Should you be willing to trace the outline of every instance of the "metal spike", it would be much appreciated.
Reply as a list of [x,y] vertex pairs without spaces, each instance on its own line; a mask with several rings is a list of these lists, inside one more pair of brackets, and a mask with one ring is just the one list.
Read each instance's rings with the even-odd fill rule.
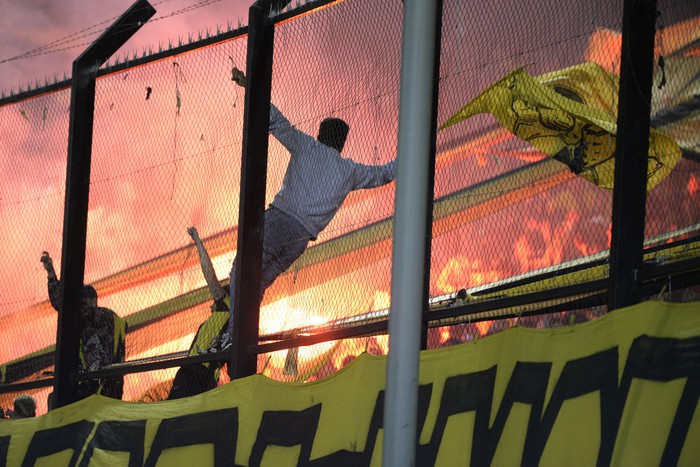
[[193,39],[192,33],[188,33],[188,44],[191,44]]
[[171,50],[173,46],[172,47],[172,42],[171,38],[168,38],[168,50]]
[[229,20],[227,20],[227,32],[231,32],[231,21]]

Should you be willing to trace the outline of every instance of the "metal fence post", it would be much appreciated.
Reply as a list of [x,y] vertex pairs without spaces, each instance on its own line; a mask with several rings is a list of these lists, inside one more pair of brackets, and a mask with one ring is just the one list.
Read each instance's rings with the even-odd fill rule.
[[77,373],[81,322],[82,287],[84,279],[86,236],[87,228],[96,77],[99,67],[123,45],[156,11],[147,0],[138,0],[73,62],[72,73],[69,133],[61,267],[58,323],[55,370],[55,406],[60,407],[77,401],[77,387],[71,376]]
[[[430,139],[429,158],[427,172],[427,203],[425,211],[426,223],[429,226],[425,233],[424,260],[424,274],[423,301],[426,311],[428,311],[430,295],[430,281],[432,250],[432,235],[434,204],[434,196],[437,126],[439,95],[439,85],[442,36],[442,18],[443,0],[436,0],[435,37],[433,63],[432,98],[432,108],[430,130],[431,130]],[[428,320],[422,322],[422,331],[420,347],[424,351],[428,346]]]
[[624,0],[620,84],[618,107],[618,131],[616,143],[615,175],[614,182],[608,301],[608,311],[638,303],[641,296],[635,276],[642,266],[645,220],[647,173],[650,127],[650,108],[653,67],[656,8],[656,0]]
[[410,466],[416,464],[418,379],[422,316],[425,306],[426,254],[415,254],[416,250],[424,253],[430,247],[432,196],[431,163],[434,159],[436,129],[435,92],[437,67],[435,54],[439,46],[434,41],[440,41],[440,2],[405,1],[403,26],[399,121],[397,186],[392,259],[391,310],[389,320],[389,351],[387,363],[384,422],[383,466]]
[[268,153],[268,141],[274,36],[274,24],[269,20],[270,10],[283,8],[291,0],[259,0],[249,8],[249,18],[246,85],[242,153],[237,260],[237,267],[234,273],[234,295],[231,299],[234,312],[233,342],[229,373],[233,379],[255,374],[257,370],[257,356],[250,348],[258,343],[259,317],[261,294],[253,292],[261,289],[261,268]]

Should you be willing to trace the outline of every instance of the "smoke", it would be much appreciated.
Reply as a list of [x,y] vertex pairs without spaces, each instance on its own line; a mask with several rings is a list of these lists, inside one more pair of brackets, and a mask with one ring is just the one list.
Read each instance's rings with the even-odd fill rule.
[[[89,44],[133,4],[134,0],[115,0],[107,2],[76,0],[25,0],[3,2],[0,18],[0,28],[3,32],[3,46],[0,55],[0,89],[8,93],[13,89],[16,93],[20,85],[26,89],[28,83],[34,84],[37,79],[42,86],[46,77],[51,83],[56,74],[61,81],[65,73],[70,78],[72,63]],[[153,18],[136,33],[116,54],[123,57],[137,51],[140,57],[144,48],[152,47],[156,52],[159,44],[166,47],[170,38],[176,45],[178,36],[187,40],[189,34],[196,39],[199,32],[216,34],[216,25],[226,26],[229,21],[235,29],[240,22],[247,25],[248,9],[253,0],[212,0],[208,1],[188,0],[150,1],[157,11]],[[34,51],[23,58],[12,59],[32,51]]]

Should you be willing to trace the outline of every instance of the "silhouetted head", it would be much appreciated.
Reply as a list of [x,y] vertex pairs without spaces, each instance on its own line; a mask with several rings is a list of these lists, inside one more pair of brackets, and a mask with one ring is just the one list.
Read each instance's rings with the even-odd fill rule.
[[97,293],[94,287],[90,285],[84,285],[82,291],[82,300],[84,305],[93,306],[97,306]]
[[335,118],[326,118],[321,123],[319,128],[318,141],[325,145],[333,148],[341,152],[345,144],[347,136],[349,131],[349,127],[347,123],[341,119]]
[[14,399],[14,411],[12,418],[28,418],[36,416],[36,401],[32,396],[28,395],[20,395]]

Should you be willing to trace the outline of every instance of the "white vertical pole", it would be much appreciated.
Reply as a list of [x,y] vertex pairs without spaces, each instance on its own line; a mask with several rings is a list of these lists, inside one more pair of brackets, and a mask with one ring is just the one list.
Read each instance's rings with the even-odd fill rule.
[[391,309],[389,321],[389,351],[387,364],[383,448],[383,466],[414,467],[417,442],[418,377],[421,327],[421,315],[425,305],[424,284],[426,271],[425,256],[426,241],[431,235],[426,213],[432,193],[428,193],[430,170],[431,139],[433,120],[433,91],[434,69],[437,9],[441,2],[430,0],[405,0],[404,8],[400,96],[396,200],[392,260]]

